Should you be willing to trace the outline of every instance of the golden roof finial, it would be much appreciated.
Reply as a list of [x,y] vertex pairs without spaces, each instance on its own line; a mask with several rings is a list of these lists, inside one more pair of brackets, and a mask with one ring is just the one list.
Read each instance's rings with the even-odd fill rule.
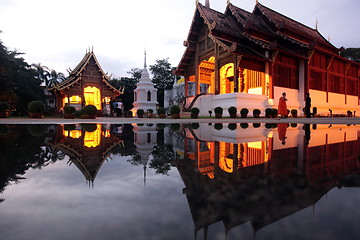
[[256,0],[256,4],[260,3],[258,2],[260,1]]
[[316,30],[318,30],[318,19],[316,19]]
[[199,0],[198,0],[195,1],[197,6],[199,4]]
[[227,0],[227,5],[231,4],[230,3],[230,0]]

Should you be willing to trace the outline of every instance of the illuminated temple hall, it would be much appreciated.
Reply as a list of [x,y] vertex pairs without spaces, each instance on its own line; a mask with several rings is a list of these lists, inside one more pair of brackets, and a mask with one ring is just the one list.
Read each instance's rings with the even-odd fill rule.
[[360,111],[359,100],[360,64],[339,56],[340,51],[321,35],[319,31],[306,26],[257,2],[252,12],[248,12],[235,6],[229,2],[224,14],[210,8],[208,0],[205,6],[198,2],[187,39],[184,43],[186,49],[175,73],[185,78],[185,83],[181,83],[187,100],[187,107],[191,106],[198,107],[201,115],[208,116],[208,111],[220,106],[224,108],[226,115],[228,107],[233,106],[239,109],[246,107],[251,111],[256,108],[261,110],[263,114],[266,108],[277,108],[278,100],[283,92],[287,93],[287,105],[289,110],[296,109],[302,115],[305,104],[305,93],[310,93],[312,100],[312,107],[317,107],[317,113],[321,115],[329,115],[329,109],[338,114],[346,114],[348,110],[352,111]]
[[66,125],[59,127],[57,140],[54,144],[57,149],[65,153],[69,158],[69,163],[74,164],[82,173],[89,184],[94,182],[96,176],[105,160],[110,156],[109,151],[115,146],[121,143],[123,141],[116,136],[110,133],[110,128],[108,125],[94,124],[87,124],[77,125]]
[[238,127],[234,130],[230,130],[226,123],[222,128],[209,125],[200,125],[193,129],[186,128],[186,139],[176,147],[182,159],[177,162],[176,166],[185,184],[184,190],[191,212],[195,227],[195,235],[200,230],[204,230],[205,240],[209,227],[218,222],[223,222],[225,233],[238,226],[250,222],[254,232],[276,221],[308,207],[313,206],[315,210],[317,201],[332,189],[346,185],[346,177],[358,174],[360,169],[359,160],[360,127],[356,126],[336,125],[297,125],[279,124],[263,126],[257,125]]
[[86,105],[94,105],[101,114],[110,114],[110,108],[109,104],[110,100],[115,98],[122,93],[109,84],[110,77],[106,75],[106,74],[101,67],[93,51],[86,53],[82,60],[80,62],[70,73],[66,80],[62,82],[58,85],[49,90],[55,93],[57,110],[62,109],[67,102],[78,109]]

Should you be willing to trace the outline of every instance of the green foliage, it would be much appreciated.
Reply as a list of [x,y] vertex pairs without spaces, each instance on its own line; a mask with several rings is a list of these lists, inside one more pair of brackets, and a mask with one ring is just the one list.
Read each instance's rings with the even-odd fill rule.
[[274,108],[271,109],[271,114],[273,117],[277,117],[278,115],[278,109]]
[[343,57],[356,62],[360,63],[360,48],[347,48],[342,51],[341,51],[340,55]]
[[249,127],[249,124],[247,123],[240,123],[241,128],[245,129]]
[[65,124],[64,126],[64,130],[67,131],[71,131],[76,129],[76,125],[74,124]]
[[97,108],[93,105],[87,105],[85,106],[81,109],[81,111],[82,115],[86,115],[95,116],[97,112]]
[[36,137],[40,137],[44,135],[46,131],[46,125],[40,124],[32,124],[27,126],[28,131],[32,136]]
[[177,105],[173,105],[171,106],[169,112],[170,110],[170,114],[179,114],[180,112],[180,107]]
[[[85,131],[88,132],[92,132],[96,131],[97,127],[97,124],[81,124],[81,128]],[[89,104],[88,106],[90,106]]]
[[165,114],[166,110],[165,112],[165,108],[161,107],[160,107],[158,108],[157,109],[157,113],[160,114]]
[[31,113],[44,113],[45,109],[45,104],[43,102],[39,101],[32,101],[28,106],[28,112]]
[[253,123],[253,127],[255,128],[259,128],[261,125],[261,123]]
[[144,110],[142,109],[138,109],[137,112],[137,116],[143,116],[144,114]]
[[160,89],[169,90],[167,89],[172,89],[174,81],[174,76],[172,73],[172,69],[171,65],[168,61],[168,58],[164,59],[157,59],[155,64],[154,65],[150,65],[150,70],[153,75],[152,81],[154,84],[155,88]]
[[174,123],[176,124],[170,124],[170,129],[174,132],[175,132],[179,131],[181,126],[180,125],[179,123]]
[[82,114],[82,110],[76,110],[75,113],[75,117],[79,118]]
[[199,123],[192,123],[191,126],[192,129],[198,129],[200,127]]
[[272,113],[272,109],[270,108],[266,108],[265,113],[267,115],[271,115]]
[[249,113],[249,110],[246,108],[242,108],[240,111],[240,113],[245,115]]
[[191,109],[191,113],[194,114],[199,114],[200,110],[199,108],[194,107],[192,108]]
[[147,113],[153,113],[153,109],[149,109],[148,108]]
[[66,105],[65,107],[64,105],[64,113],[71,114],[75,113],[76,109],[75,107],[70,105]]
[[253,115],[261,114],[261,111],[258,109],[254,109],[253,111]]
[[223,114],[223,108],[219,107],[216,107],[214,110],[215,114]]
[[229,114],[236,114],[237,112],[237,108],[233,106],[231,106],[231,108],[230,106],[228,110]]
[[292,116],[293,115],[298,113],[297,109],[292,109],[291,112]]
[[0,102],[0,112],[4,112],[8,110],[10,110],[10,104],[6,102]]
[[235,123],[229,123],[228,126],[229,129],[233,131],[234,130],[237,128],[237,124]]
[[221,123],[216,123],[215,122],[214,127],[216,130],[221,130],[223,128],[223,124]]

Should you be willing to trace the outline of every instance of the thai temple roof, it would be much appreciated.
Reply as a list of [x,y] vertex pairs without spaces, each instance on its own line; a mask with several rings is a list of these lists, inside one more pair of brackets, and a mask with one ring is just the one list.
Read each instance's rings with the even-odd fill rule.
[[60,91],[70,87],[81,79],[81,73],[85,70],[86,66],[90,63],[91,59],[93,59],[100,72],[103,77],[102,81],[112,90],[117,92],[120,93],[120,91],[112,86],[108,81],[110,78],[103,70],[100,65],[93,51],[88,51],[83,58],[79,63],[74,69],[70,71],[69,76],[62,82],[58,85],[53,88],[54,90],[58,90]]
[[[289,52],[305,59],[309,58],[306,50],[318,50],[333,55],[338,55],[339,49],[334,46],[321,35],[318,31],[294,20],[267,7],[257,2],[252,12],[248,12],[229,3],[224,14],[203,5],[201,3],[197,3],[194,17],[189,32],[188,37],[184,44],[187,47],[176,72],[181,74],[187,65],[190,63],[192,56],[195,52],[195,44],[198,38],[200,30],[204,24],[208,27],[209,32],[208,36],[225,50],[231,52],[241,54],[248,54],[268,61],[272,61],[264,55],[264,50],[281,50]],[[296,51],[293,52],[289,49],[295,49],[288,46],[295,46]],[[256,51],[256,49],[262,49],[262,51]]]

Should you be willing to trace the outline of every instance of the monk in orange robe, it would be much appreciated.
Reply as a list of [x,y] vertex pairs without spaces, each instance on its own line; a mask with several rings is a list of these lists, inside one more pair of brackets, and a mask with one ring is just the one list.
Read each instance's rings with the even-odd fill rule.
[[281,116],[281,118],[286,118],[288,115],[288,113],[286,101],[287,101],[286,94],[287,93],[283,92],[281,97],[279,99],[278,110],[278,114],[282,115]]
[[279,123],[277,124],[278,130],[278,135],[280,142],[281,140],[282,145],[285,145],[285,141],[287,137],[286,138],[286,133],[288,125],[288,123]]

